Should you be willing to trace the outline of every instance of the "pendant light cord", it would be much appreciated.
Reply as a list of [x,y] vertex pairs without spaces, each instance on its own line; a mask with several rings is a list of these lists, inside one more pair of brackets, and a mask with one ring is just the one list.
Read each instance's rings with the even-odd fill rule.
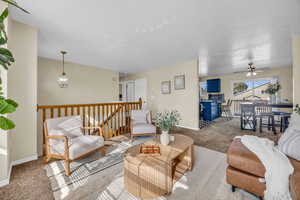
[[65,51],[61,51],[62,57],[62,66],[63,64],[62,68],[63,66],[63,71],[62,75],[65,75],[64,67],[65,61],[64,57],[67,52]]
[[65,74],[64,69],[64,53],[63,56],[63,74]]

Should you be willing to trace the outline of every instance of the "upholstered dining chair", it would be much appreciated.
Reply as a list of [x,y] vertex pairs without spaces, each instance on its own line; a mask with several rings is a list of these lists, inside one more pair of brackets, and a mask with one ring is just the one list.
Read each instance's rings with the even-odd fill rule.
[[[58,118],[46,119],[44,123],[44,132],[46,147],[46,162],[49,162],[51,158],[64,160],[65,164],[65,171],[67,176],[71,175],[70,167],[70,163],[76,160],[80,159],[89,155],[94,152],[99,151],[104,156],[104,138],[101,134],[101,130],[100,127],[83,127],[83,123],[80,116],[72,116],[70,117],[62,117]],[[85,135],[84,129],[92,129],[91,135]]]
[[275,121],[274,114],[272,112],[272,108],[270,106],[264,105],[263,104],[261,105],[256,107],[256,115],[259,120],[259,129],[261,134],[263,131],[263,127],[265,127],[269,130],[273,129],[272,130],[274,134],[276,134]]
[[131,111],[130,122],[130,136],[132,140],[135,136],[152,136],[150,135],[156,136],[156,125],[155,127],[152,123],[152,119],[151,112],[148,110],[143,109],[141,110],[133,110]]
[[224,113],[224,115],[227,120],[231,120],[233,117],[231,110],[232,100],[230,99],[229,98],[226,104],[222,104],[221,107],[221,111],[223,115]]

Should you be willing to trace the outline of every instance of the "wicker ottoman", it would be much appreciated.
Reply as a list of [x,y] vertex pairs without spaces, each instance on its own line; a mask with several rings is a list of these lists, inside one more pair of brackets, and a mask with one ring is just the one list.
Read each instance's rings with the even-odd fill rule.
[[[153,198],[165,195],[171,193],[173,185],[186,171],[192,169],[193,140],[186,136],[176,134],[174,142],[167,146],[160,145],[161,152],[161,156],[151,156],[140,154],[139,151],[140,146],[133,147],[128,150],[124,159],[124,186],[128,192],[139,198]],[[158,144],[159,140],[155,140],[145,143],[148,145]]]

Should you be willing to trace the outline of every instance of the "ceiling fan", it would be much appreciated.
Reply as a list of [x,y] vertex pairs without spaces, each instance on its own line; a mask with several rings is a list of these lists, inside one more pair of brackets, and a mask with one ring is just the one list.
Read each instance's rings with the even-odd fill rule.
[[254,62],[251,62],[247,64],[250,65],[248,67],[248,71],[246,75],[247,77],[256,76],[258,72],[259,73],[264,72],[261,70],[256,70],[256,68],[253,63]]
[[[249,62],[251,63],[248,63],[248,67],[247,71],[237,71],[233,73],[247,73],[246,76],[249,77],[255,76],[259,73],[263,72],[263,70],[257,70],[256,67],[255,67],[253,62]],[[268,69],[266,68],[265,68],[263,69]]]

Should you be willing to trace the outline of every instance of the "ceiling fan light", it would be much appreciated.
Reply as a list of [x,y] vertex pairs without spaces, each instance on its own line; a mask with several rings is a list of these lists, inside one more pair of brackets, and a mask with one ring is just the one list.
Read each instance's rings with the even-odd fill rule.
[[252,76],[251,75],[251,72],[249,72],[245,75],[248,77]]
[[255,72],[252,73],[254,77],[255,76],[258,74]]

